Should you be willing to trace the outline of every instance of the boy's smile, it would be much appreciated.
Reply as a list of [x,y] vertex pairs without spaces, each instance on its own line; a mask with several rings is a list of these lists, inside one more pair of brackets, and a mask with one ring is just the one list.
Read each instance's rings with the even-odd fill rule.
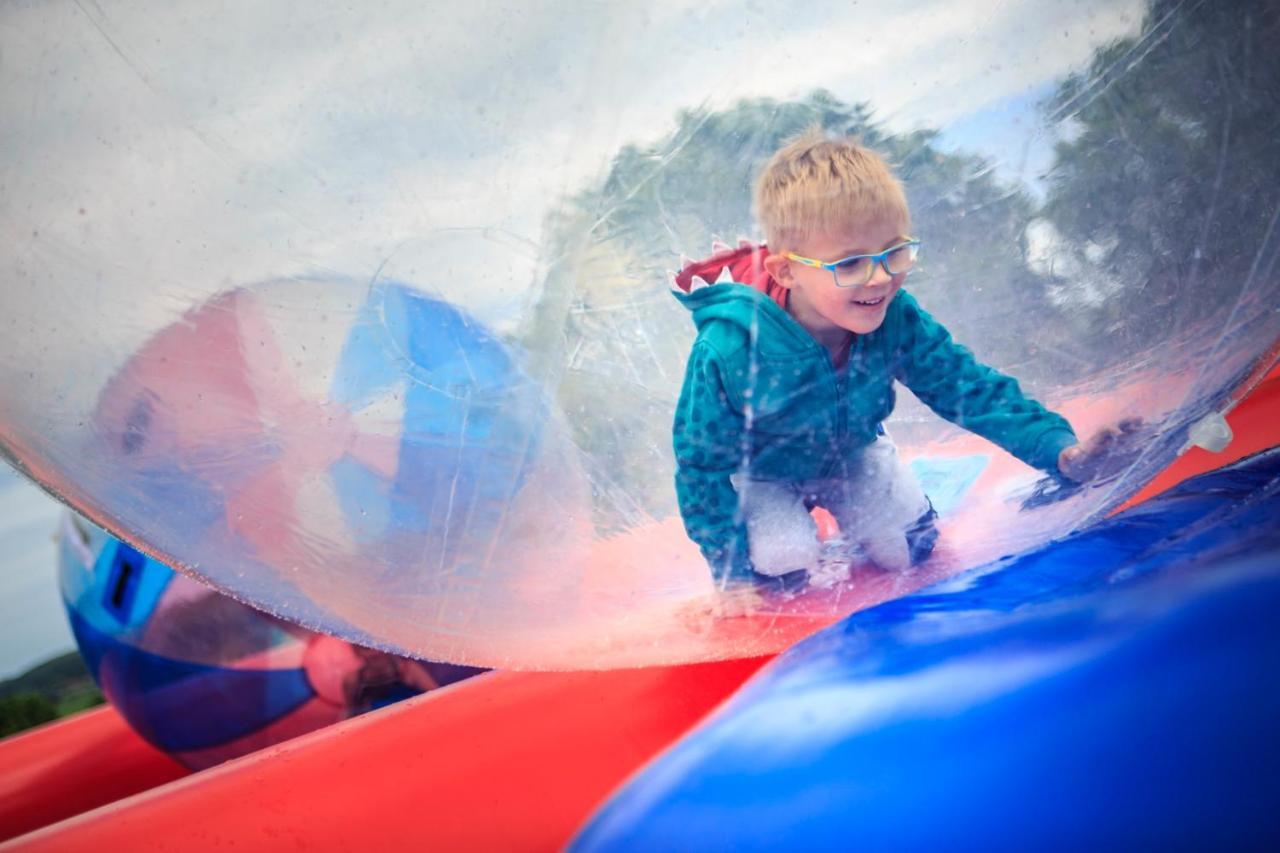
[[[788,311],[817,340],[834,354],[845,346],[849,333],[867,334],[876,330],[883,322],[889,305],[905,279],[905,274],[891,276],[877,263],[866,285],[851,287],[837,287],[830,271],[807,266],[787,259],[784,255],[771,255],[765,265],[777,281],[789,290]],[[810,238],[794,248],[794,254],[829,262],[855,255],[877,253],[906,239],[904,223],[892,219],[877,221]]]

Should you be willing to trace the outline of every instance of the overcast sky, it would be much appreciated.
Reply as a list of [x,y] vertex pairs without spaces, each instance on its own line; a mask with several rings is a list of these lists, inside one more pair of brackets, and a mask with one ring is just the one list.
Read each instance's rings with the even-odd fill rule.
[[[308,4],[171,2],[162,4],[10,3],[0,13],[3,240],[37,269],[50,265],[77,295],[93,280],[153,295],[158,288],[201,290],[319,267],[362,277],[402,250],[406,266],[430,257],[436,286],[449,290],[448,279],[480,303],[502,304],[531,280],[544,213],[602,171],[621,145],[661,137],[680,107],[724,106],[743,96],[797,97],[821,85],[846,101],[867,101],[891,128],[955,125],[968,145],[984,144],[975,116],[993,123],[988,146],[999,156],[1011,151],[1010,122],[1029,137],[1043,132],[1025,117],[1001,114],[1003,104],[1033,105],[1025,96],[1086,61],[1100,43],[1135,31],[1142,5],[1132,0],[1012,3],[975,0],[798,4],[713,0],[646,3],[477,3]],[[460,239],[455,229],[488,229],[487,261],[439,265],[438,249]]]
[[0,463],[0,679],[11,677],[57,653],[75,648],[58,589],[56,567],[57,551],[54,539],[61,508],[53,499]]

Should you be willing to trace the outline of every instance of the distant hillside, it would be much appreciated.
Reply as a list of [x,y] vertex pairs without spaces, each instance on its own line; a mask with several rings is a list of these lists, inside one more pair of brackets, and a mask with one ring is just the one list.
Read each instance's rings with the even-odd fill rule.
[[78,652],[69,652],[44,662],[15,678],[0,682],[0,737],[4,737],[102,703],[104,700]]
[[37,665],[26,672],[10,680],[0,681],[0,699],[19,693],[33,692],[43,694],[57,694],[68,686],[92,679],[89,672],[78,652],[71,651],[50,659]]

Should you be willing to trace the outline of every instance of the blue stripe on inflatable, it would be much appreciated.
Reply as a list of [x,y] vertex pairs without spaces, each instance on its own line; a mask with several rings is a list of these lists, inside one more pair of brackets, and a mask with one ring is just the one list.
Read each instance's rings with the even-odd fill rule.
[[91,570],[82,564],[78,555],[65,547],[60,554],[63,592],[69,607],[76,609],[78,617],[97,630],[119,636],[131,636],[142,630],[173,576],[172,570],[115,538],[106,538]]
[[1280,839],[1280,551],[1280,454],[1280,448],[1188,482],[1176,490],[1056,544],[861,613],[795,647],[753,681],[713,719],[651,765],[607,804],[576,840],[576,849],[999,849],[1257,846]]

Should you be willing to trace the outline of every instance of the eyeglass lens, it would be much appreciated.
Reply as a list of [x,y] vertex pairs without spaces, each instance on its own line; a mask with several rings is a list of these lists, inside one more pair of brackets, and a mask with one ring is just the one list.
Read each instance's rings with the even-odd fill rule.
[[[869,257],[864,256],[836,265],[834,272],[837,284],[845,287],[862,285],[871,280],[874,268],[874,261]],[[918,246],[911,244],[899,247],[885,257],[885,267],[890,275],[898,275],[910,271],[914,265],[918,252]]]

